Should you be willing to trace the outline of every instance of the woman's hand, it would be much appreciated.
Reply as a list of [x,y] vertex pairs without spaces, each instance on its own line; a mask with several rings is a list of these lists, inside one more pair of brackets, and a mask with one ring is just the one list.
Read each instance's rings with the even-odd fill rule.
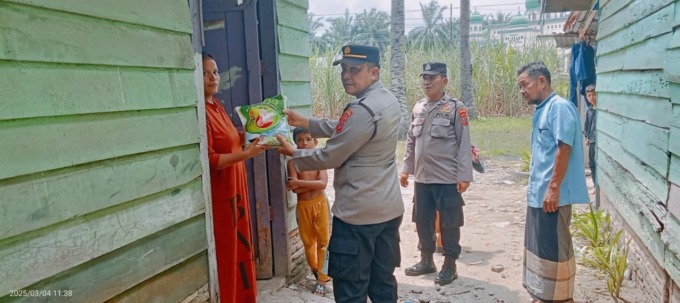
[[245,151],[248,156],[248,158],[251,158],[256,156],[260,154],[264,151],[270,148],[269,146],[259,145],[260,140],[261,142],[261,137],[260,137],[251,142],[248,146]]

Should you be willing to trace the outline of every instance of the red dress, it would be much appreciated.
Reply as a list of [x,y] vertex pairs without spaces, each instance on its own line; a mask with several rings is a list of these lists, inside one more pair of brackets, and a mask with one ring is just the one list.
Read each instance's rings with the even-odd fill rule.
[[220,301],[228,303],[256,303],[256,278],[250,227],[250,213],[245,163],[242,161],[221,169],[216,169],[220,154],[227,154],[242,151],[242,141],[237,131],[220,103],[217,99],[213,99],[213,104],[206,102],[208,151],[210,166],[214,232],[215,236],[218,274],[220,293]]

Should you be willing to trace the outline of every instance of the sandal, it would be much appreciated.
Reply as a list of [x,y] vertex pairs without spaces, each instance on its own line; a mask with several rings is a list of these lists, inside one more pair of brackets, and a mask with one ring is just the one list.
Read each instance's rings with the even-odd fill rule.
[[317,283],[314,288],[313,293],[318,296],[325,297],[326,291],[326,287],[325,285],[318,282]]

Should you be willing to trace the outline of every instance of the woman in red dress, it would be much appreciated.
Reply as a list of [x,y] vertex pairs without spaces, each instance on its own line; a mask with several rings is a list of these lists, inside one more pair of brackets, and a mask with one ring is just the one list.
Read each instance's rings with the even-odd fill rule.
[[204,90],[207,119],[207,134],[210,170],[214,231],[216,246],[218,276],[221,302],[238,303],[256,303],[256,288],[255,265],[253,257],[253,246],[251,238],[249,200],[245,165],[244,160],[251,158],[263,152],[267,148],[257,144],[259,139],[251,143],[245,151],[242,147],[243,138],[234,126],[220,103],[214,96],[218,91],[220,78],[215,58],[208,54],[203,54],[203,70]]

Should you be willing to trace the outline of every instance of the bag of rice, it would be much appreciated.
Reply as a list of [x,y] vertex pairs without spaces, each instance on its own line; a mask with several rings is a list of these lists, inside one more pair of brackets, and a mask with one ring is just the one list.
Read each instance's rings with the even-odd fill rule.
[[276,138],[276,134],[281,134],[288,141],[293,144],[286,116],[283,111],[286,107],[286,99],[283,95],[278,95],[273,97],[264,99],[262,103],[240,106],[235,108],[244,126],[246,146],[259,137],[263,137],[259,144],[267,146],[280,146],[279,142]]

